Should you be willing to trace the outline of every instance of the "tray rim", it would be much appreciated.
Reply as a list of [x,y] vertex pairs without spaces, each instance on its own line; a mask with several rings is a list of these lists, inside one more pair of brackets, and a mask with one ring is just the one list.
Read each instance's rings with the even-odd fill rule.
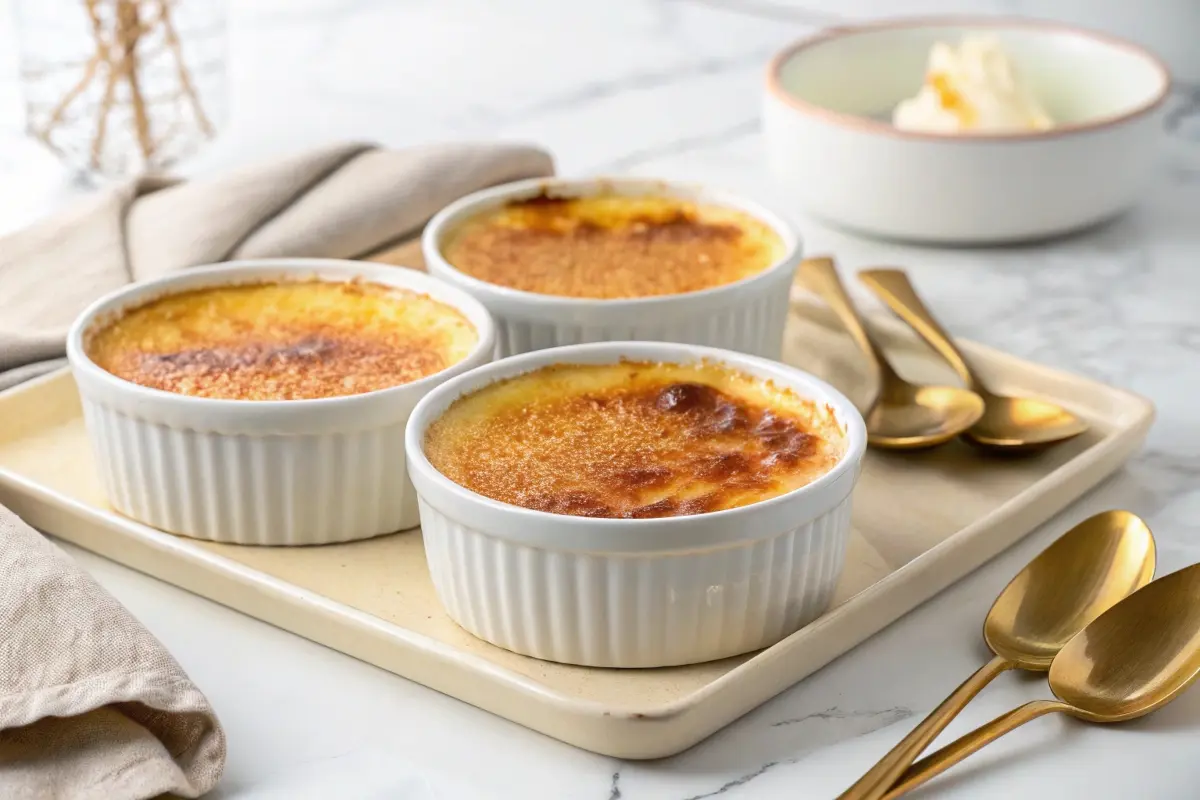
[[[426,647],[440,655],[450,655],[457,659],[480,662],[483,671],[504,673],[511,676],[515,683],[526,683],[533,694],[545,695],[553,699],[562,696],[544,690],[535,682],[516,673],[497,667],[481,657],[459,651],[450,646],[311,591],[258,571],[238,562],[203,549],[188,547],[189,539],[142,525],[111,510],[98,509],[49,489],[0,467],[0,483],[8,483],[27,492],[29,496],[43,503],[53,503],[69,508],[105,528],[118,528],[155,550],[182,554],[184,559],[197,565],[212,564],[226,572],[230,577],[246,579],[280,592],[281,596],[303,601],[315,607],[354,619],[356,626],[397,634],[400,639]],[[94,553],[90,548],[60,534],[50,533],[54,537]],[[594,701],[585,701],[602,709],[602,704]],[[157,580],[164,580],[156,575],[144,573]],[[224,606],[245,615],[240,609]]]
[[[391,646],[484,676],[520,698],[539,701],[577,721],[636,724],[679,721],[711,705],[718,705],[739,686],[805,647],[805,641],[829,627],[846,624],[906,585],[910,588],[904,612],[883,624],[867,623],[868,630],[815,666],[801,668],[793,677],[762,681],[769,688],[752,692],[752,700],[714,711],[705,725],[669,736],[659,729],[660,745],[634,754],[620,747],[600,749],[561,736],[497,710],[509,699],[484,704],[351,652],[311,633],[319,624],[286,625],[189,584],[196,582],[160,577],[165,570],[149,571],[88,542],[94,533],[63,534],[46,528],[53,536],[251,616],[577,746],[624,758],[653,758],[673,754],[690,747],[874,635],[1015,543],[1115,470],[1140,446],[1155,416],[1154,405],[1145,397],[1086,377],[1025,360],[985,345],[959,340],[967,355],[986,362],[989,372],[1016,370],[1048,380],[1068,382],[1104,398],[1111,424],[1099,441],[1021,492],[777,644],[758,653],[691,692],[655,706],[618,708],[602,702],[558,693],[536,680],[472,654],[193,545],[189,540],[143,526],[112,511],[84,503],[0,466],[0,490],[27,498],[50,511],[30,514],[37,520],[61,513],[136,540],[149,553],[182,560],[188,568],[209,572],[266,595],[285,606],[314,610],[323,618],[336,619],[362,634],[384,637]],[[1003,537],[998,546],[984,548],[981,536],[1020,512],[1038,506],[1032,522],[1012,525],[1017,532]],[[73,380],[67,367],[0,392],[0,403],[53,382]],[[977,544],[982,555],[974,555],[965,571],[948,564],[949,555]],[[905,327],[894,319],[872,320],[889,335],[903,334]],[[805,310],[828,318],[825,309],[812,306]],[[1061,496],[1046,504],[1045,499],[1057,490]]]

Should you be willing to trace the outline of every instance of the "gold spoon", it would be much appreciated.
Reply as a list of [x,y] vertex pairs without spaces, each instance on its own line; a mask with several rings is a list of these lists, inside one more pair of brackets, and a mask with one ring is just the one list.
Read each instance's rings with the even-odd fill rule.
[[968,440],[985,448],[1012,452],[1038,450],[1080,435],[1087,430],[1088,425],[1065,409],[1053,403],[1034,398],[1005,396],[991,392],[972,369],[951,338],[927,309],[904,272],[898,269],[876,269],[860,272],[859,276],[893,311],[903,319],[945,359],[971,389],[984,399],[985,412],[982,418],[965,433]]
[[984,623],[984,639],[996,656],[971,676],[858,781],[839,797],[843,800],[872,800],[883,797],[896,781],[959,712],[985,686],[1003,671],[1015,668],[1045,672],[1060,649],[1088,623],[1151,580],[1155,566],[1155,545],[1151,531],[1139,517],[1127,511],[1113,510],[1096,514],[1070,529],[1035,558],[1005,588],[994,603]]
[[995,719],[913,765],[886,797],[895,798],[917,787],[1018,726],[1049,713],[1062,712],[1087,722],[1106,723],[1125,721],[1149,714],[1176,698],[1200,675],[1200,563],[1157,579],[1119,603],[1086,626],[1055,657],[1049,671],[1050,688],[1059,701],[1043,700],[1031,701]]
[[980,419],[984,411],[983,399],[971,391],[950,386],[918,386],[901,379],[868,331],[844,288],[832,260],[828,258],[805,259],[800,268],[801,279],[834,310],[860,348],[877,368],[880,379],[879,392],[864,415],[868,434],[868,443],[876,447],[894,449],[919,449],[941,444],[963,433]]

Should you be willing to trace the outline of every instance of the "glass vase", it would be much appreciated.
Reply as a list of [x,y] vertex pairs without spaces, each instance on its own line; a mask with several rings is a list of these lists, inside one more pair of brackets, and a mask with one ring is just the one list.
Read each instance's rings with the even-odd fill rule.
[[228,91],[226,81],[227,8],[222,0],[15,0],[20,74],[28,133],[58,155],[67,166],[89,179],[116,180],[166,168],[191,154],[216,135],[226,116]]

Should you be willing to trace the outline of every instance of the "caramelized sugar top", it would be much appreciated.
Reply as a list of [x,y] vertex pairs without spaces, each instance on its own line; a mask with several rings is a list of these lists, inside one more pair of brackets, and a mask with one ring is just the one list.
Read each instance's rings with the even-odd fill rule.
[[784,255],[784,243],[775,231],[756,218],[734,209],[696,204],[669,197],[604,195],[566,199],[541,196],[516,202],[479,214],[451,233],[442,254],[456,269],[484,281],[529,292],[570,297],[608,299],[654,296],[691,292],[731,283],[764,271]]
[[245,400],[300,400],[359,394],[407,383],[441,370],[465,358],[478,342],[477,330],[457,309],[422,294],[374,283],[308,280],[214,287],[168,295],[133,309],[91,335],[85,345],[91,360],[118,377],[144,386],[197,397]]
[[424,451],[435,468],[460,485],[498,501],[547,512],[588,517],[643,518],[691,515],[747,505],[802,487],[832,469],[844,451],[844,434],[832,411],[763,380],[713,364],[668,364],[629,362],[613,365],[562,365],[549,367],[490,385],[457,400],[427,429]]

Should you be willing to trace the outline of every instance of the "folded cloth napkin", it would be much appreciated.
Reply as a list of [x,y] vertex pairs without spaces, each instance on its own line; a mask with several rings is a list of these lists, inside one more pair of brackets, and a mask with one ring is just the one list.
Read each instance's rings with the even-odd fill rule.
[[[395,152],[358,144],[333,147],[202,181],[183,182],[161,177],[146,178],[106,192],[54,218],[0,240],[0,389],[62,364],[65,332],[73,318],[93,299],[124,284],[200,264],[239,258],[291,256],[354,258],[378,252],[414,236],[438,209],[464,194],[506,181],[553,174],[551,157],[534,148],[508,145],[438,145]],[[197,797],[215,786],[225,762],[225,737],[210,705],[158,641],[60,550],[0,506],[0,798],[7,800],[139,800],[168,792],[180,797]]]
[[553,174],[553,161],[542,149],[504,144],[440,144],[393,151],[361,143],[334,146],[204,180],[184,182],[162,177],[147,177],[106,192],[62,214],[0,240],[0,390],[61,365],[66,331],[74,317],[92,300],[131,281],[151,278],[191,266],[241,258],[292,257],[354,258],[368,255],[417,233],[439,208],[470,192],[509,181]]
[[225,761],[225,736],[208,702],[162,645],[68,556],[0,506],[0,688],[0,796],[8,800],[139,800],[170,792],[182,797],[195,798],[214,787]]

